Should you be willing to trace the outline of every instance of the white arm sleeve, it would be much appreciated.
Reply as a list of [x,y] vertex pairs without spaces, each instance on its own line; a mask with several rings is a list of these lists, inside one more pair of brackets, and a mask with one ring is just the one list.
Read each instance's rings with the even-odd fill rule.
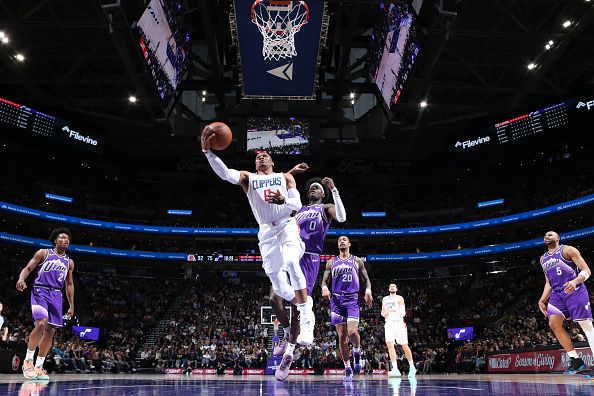
[[291,209],[297,211],[302,208],[302,204],[299,191],[295,188],[290,188],[287,192],[287,196],[285,199],[285,204]]
[[239,184],[240,176],[240,172],[234,169],[230,169],[225,165],[223,161],[210,151],[204,153],[210,165],[214,171],[220,178],[229,182],[233,184]]
[[336,213],[336,217],[338,222],[345,222],[346,220],[346,211],[344,207],[343,203],[341,199],[337,188],[335,187],[336,188],[332,189],[332,194],[334,202]]

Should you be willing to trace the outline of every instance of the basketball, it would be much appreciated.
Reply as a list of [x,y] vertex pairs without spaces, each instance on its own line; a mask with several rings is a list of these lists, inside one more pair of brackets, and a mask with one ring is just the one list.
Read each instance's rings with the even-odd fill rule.
[[206,126],[215,132],[215,136],[210,140],[211,149],[216,150],[223,150],[227,148],[231,144],[232,138],[232,132],[228,125],[222,122],[214,122]]

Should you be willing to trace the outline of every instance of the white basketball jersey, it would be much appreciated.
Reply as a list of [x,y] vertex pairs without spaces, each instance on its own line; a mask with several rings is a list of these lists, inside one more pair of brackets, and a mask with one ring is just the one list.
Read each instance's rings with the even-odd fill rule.
[[246,193],[255,218],[259,225],[278,221],[290,217],[292,211],[286,204],[280,205],[266,202],[266,197],[273,191],[279,191],[286,199],[287,195],[286,179],[282,173],[274,173],[267,175],[263,175],[250,173],[248,189]]
[[[384,298],[384,302],[383,303],[386,310],[391,308],[397,311],[398,311],[398,299],[396,294],[392,295],[390,294]],[[398,312],[390,312],[386,318],[385,319],[386,323],[390,322],[390,323],[402,321],[402,317],[398,315]]]

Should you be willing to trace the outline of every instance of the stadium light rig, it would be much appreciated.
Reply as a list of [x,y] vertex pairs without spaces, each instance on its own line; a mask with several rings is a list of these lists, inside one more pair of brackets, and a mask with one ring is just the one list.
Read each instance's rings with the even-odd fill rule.
[[533,70],[536,66],[536,64],[532,63],[531,63],[527,65],[528,70]]
[[129,96],[129,98],[128,98],[130,103],[136,103],[137,99],[135,96]]
[[564,28],[568,28],[572,23],[570,20],[566,20],[562,25]]
[[419,105],[422,108],[426,108],[428,104],[427,101],[421,101]]

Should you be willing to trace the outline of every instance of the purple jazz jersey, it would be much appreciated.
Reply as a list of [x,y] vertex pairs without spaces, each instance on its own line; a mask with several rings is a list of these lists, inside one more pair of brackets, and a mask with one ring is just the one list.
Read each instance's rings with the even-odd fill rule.
[[46,257],[43,262],[38,265],[37,270],[37,275],[33,284],[36,285],[62,290],[64,286],[69,267],[69,258],[66,254],[61,256],[55,253],[53,249],[47,249]]
[[541,266],[552,288],[551,296],[548,303],[547,312],[550,315],[557,315],[562,316],[566,319],[575,321],[587,319],[592,320],[592,316],[588,292],[585,285],[581,284],[576,287],[575,291],[569,294],[564,292],[564,284],[574,279],[578,274],[578,269],[574,262],[563,257],[563,253],[564,245],[560,245],[560,247],[551,254],[545,253],[541,260]]
[[307,289],[307,295],[310,296],[312,295],[313,288],[319,272],[320,264],[320,256],[317,254],[311,254],[305,253],[300,260],[300,266],[303,272],[306,279]]
[[334,257],[332,265],[332,293],[358,293],[360,288],[359,281],[358,265],[357,265],[355,256],[351,255],[347,259],[343,260],[338,256]]
[[348,259],[343,260],[338,257],[334,257],[332,265],[332,295],[330,300],[331,316],[331,320],[333,325],[346,323],[348,318],[359,319],[358,295],[359,289],[359,280],[358,267],[355,256],[351,255]]
[[324,246],[324,242],[330,223],[326,216],[323,204],[313,204],[304,206],[296,213],[295,217],[300,230],[300,236],[305,245],[305,252],[312,253],[321,254]]
[[48,323],[57,327],[62,327],[63,323],[62,316],[62,293],[61,291],[64,286],[69,266],[69,257],[66,255],[61,256],[55,253],[54,249],[47,249],[46,257],[43,262],[38,265],[37,270],[37,274],[31,294],[31,308],[34,321],[44,318],[48,318]]

